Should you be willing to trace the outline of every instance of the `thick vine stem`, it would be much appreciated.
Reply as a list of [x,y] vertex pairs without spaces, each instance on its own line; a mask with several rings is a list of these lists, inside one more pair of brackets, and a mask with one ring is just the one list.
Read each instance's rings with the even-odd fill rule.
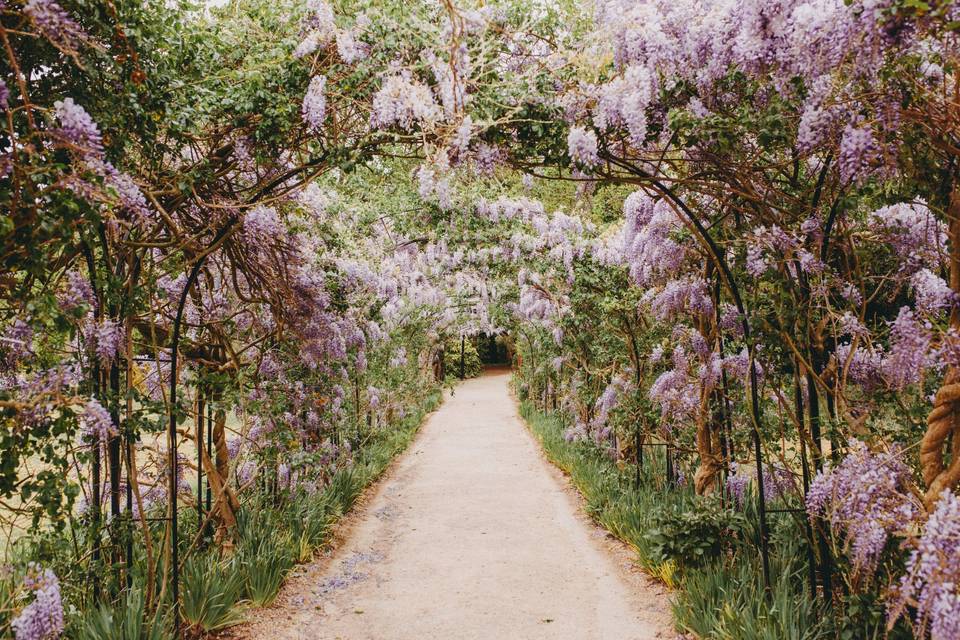
[[697,452],[700,458],[700,463],[694,475],[694,488],[697,495],[708,495],[717,489],[717,482],[723,467],[723,462],[720,450],[718,434],[713,427],[712,420],[708,419],[709,394],[703,393],[701,400],[700,415],[697,422],[696,443]]
[[[956,486],[960,481],[960,370],[955,366],[950,366],[941,387],[936,394],[933,408],[927,417],[927,428],[920,446],[921,471],[926,488],[924,502],[928,511],[932,511],[942,491]],[[954,292],[960,292],[960,188],[953,186],[947,216],[949,224],[950,256],[950,285]],[[960,329],[960,316],[955,309],[951,316],[951,327]],[[944,448],[950,440],[951,456],[949,466],[945,461]]]
[[[941,492],[955,486],[960,480],[960,458],[957,454],[960,447],[960,386],[960,371],[955,367],[951,367],[943,384],[935,396],[934,407],[927,418],[927,429],[920,446],[920,459],[923,478],[927,488],[924,499],[927,509],[932,510]],[[949,466],[944,465],[944,447],[951,438],[952,456]]]

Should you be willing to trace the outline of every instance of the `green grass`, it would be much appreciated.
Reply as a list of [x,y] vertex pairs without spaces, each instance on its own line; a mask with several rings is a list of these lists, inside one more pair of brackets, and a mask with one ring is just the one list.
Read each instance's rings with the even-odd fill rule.
[[[438,406],[442,395],[437,390],[425,398],[418,409],[386,428],[378,429],[358,447],[352,464],[339,469],[322,489],[313,494],[302,493],[281,498],[268,492],[259,492],[249,497],[238,514],[237,543],[235,553],[228,557],[221,557],[213,549],[196,551],[185,561],[181,586],[183,619],[191,634],[195,636],[225,628],[243,622],[248,608],[268,605],[274,600],[294,564],[311,561],[316,550],[328,543],[331,526],[352,508],[365,489],[380,477],[392,460],[410,444],[427,414]],[[142,602],[135,599],[110,607],[102,606],[71,617],[66,637],[92,638],[103,637],[112,640],[153,640],[170,636],[168,616],[151,622],[142,620],[136,614]],[[182,531],[196,530],[195,512],[187,509],[183,514]]]
[[565,442],[562,423],[554,414],[543,414],[527,402],[521,404],[521,413],[550,460],[567,474],[584,498],[587,512],[596,522],[636,550],[638,565],[673,589],[672,609],[677,630],[707,640],[817,640],[836,637],[832,617],[811,598],[805,579],[807,571],[801,536],[788,526],[774,531],[771,541],[772,588],[765,593],[757,550],[752,538],[751,514],[747,512],[742,528],[722,541],[721,553],[711,559],[686,557],[664,558],[655,533],[667,517],[687,514],[699,516],[713,512],[727,518],[711,501],[696,497],[688,488],[665,488],[663,454],[650,456],[637,482],[635,467],[620,468],[590,444]]

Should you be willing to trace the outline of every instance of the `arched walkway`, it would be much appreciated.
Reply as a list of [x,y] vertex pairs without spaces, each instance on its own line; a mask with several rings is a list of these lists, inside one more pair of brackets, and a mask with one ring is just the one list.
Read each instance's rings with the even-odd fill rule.
[[629,552],[592,524],[579,509],[578,498],[559,471],[547,462],[521,420],[509,391],[509,371],[495,370],[460,385],[423,427],[417,439],[339,533],[343,539],[331,557],[311,565],[290,581],[273,608],[250,614],[258,622],[238,632],[240,637],[261,639],[424,640],[510,640],[553,639],[640,640],[672,637],[666,593],[631,566]]

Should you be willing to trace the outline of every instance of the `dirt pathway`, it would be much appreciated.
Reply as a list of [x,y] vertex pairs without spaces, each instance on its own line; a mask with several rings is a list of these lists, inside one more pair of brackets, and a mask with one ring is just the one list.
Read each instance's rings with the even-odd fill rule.
[[425,424],[415,442],[343,526],[340,543],[330,557],[299,569],[271,609],[251,612],[252,624],[235,631],[235,637],[250,639],[433,640],[513,640],[552,639],[640,640],[672,637],[666,593],[631,565],[629,551],[592,524],[580,510],[577,496],[557,469],[547,462],[521,420],[508,390],[509,373],[500,371],[464,383]]

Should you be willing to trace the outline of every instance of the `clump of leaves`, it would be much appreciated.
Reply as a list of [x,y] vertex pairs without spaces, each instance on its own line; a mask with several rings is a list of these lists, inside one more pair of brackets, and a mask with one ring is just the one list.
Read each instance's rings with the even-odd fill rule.
[[163,640],[170,637],[170,625],[169,616],[163,616],[159,612],[151,618],[145,610],[145,601],[143,593],[140,589],[134,589],[114,608],[103,605],[90,611],[81,621],[74,637],[78,640]]
[[283,536],[279,538],[267,536],[257,540],[255,544],[244,547],[239,555],[238,560],[242,567],[246,595],[253,604],[260,607],[269,605],[275,600],[285,577],[294,563],[289,536]]
[[692,501],[686,504],[673,504],[662,507],[653,514],[650,527],[644,536],[649,545],[649,551],[655,561],[662,562],[673,560],[681,567],[702,566],[706,561],[719,557],[725,546],[741,533],[746,524],[743,515],[722,505],[718,499],[709,498]]
[[191,558],[185,565],[182,578],[181,614],[194,633],[208,633],[226,628],[242,622],[242,613],[237,607],[244,590],[244,576],[237,562],[221,562],[214,554]]

